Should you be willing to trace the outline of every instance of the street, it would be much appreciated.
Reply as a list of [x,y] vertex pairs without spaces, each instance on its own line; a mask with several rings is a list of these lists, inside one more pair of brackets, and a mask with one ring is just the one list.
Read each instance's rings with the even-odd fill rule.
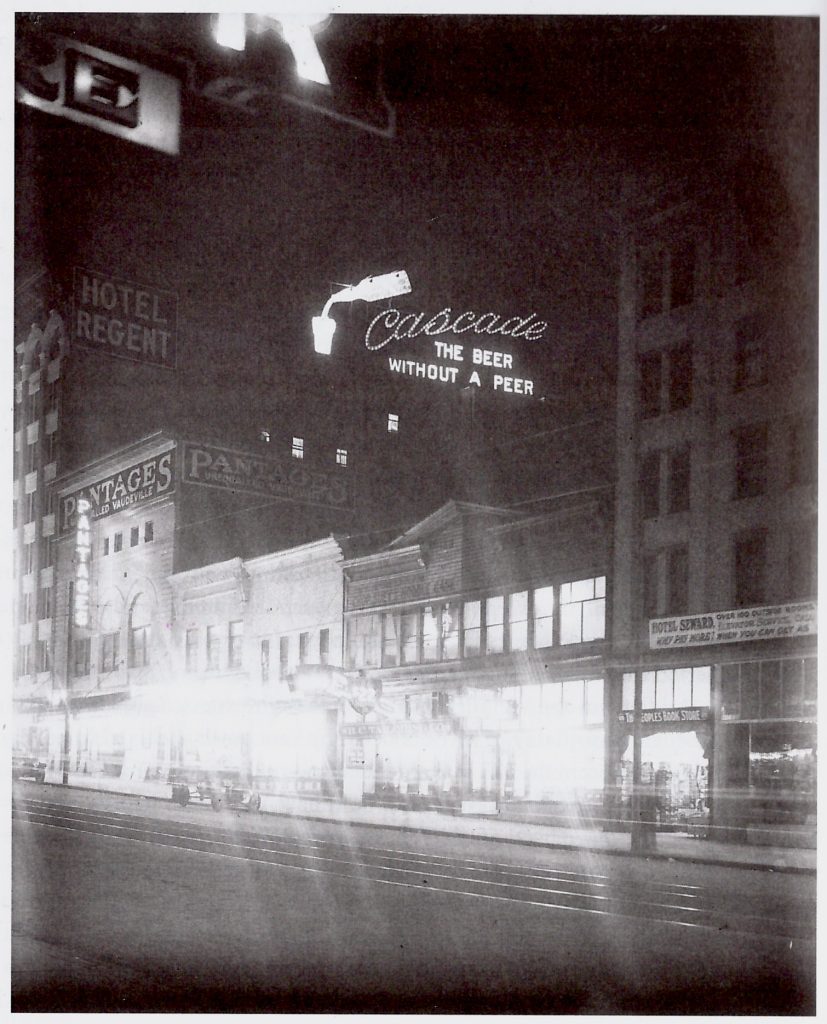
[[16,785],[13,819],[12,994],[14,1011],[215,1011],[811,1014],[815,1012],[815,881],[814,877],[534,848],[509,844],[212,810],[24,784]]

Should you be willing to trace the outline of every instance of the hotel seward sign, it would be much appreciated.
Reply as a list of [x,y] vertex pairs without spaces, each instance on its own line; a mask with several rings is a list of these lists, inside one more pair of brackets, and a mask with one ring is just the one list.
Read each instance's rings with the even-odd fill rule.
[[693,646],[817,635],[817,601],[807,601],[773,606],[718,611],[696,615],[654,619],[649,621],[649,649],[671,649]]

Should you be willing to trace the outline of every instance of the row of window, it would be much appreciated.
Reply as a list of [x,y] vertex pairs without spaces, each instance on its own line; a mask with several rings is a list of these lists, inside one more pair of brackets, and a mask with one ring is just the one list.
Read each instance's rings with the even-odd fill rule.
[[[53,612],[53,587],[40,587],[37,593],[37,619],[50,619]],[[33,593],[27,592],[22,595],[20,610],[20,622],[24,624],[34,621],[33,617],[35,598]]]
[[[736,608],[762,605],[769,599],[785,599],[806,599],[815,596],[817,584],[817,525],[813,520],[796,525],[787,538],[786,578],[783,588],[778,587],[778,581],[768,579],[768,533],[763,527],[741,531],[734,537],[732,550],[733,568],[733,603]],[[643,560],[643,614],[646,619],[685,612],[689,606],[689,546],[677,545],[646,555]]]
[[[306,451],[305,438],[298,436],[292,436],[291,447],[291,457],[298,459],[303,459]],[[387,431],[391,433],[399,433],[399,415],[394,413],[388,413],[387,422]],[[335,454],[335,464],[344,467],[348,465],[348,450],[344,448],[337,448]],[[260,428],[258,436],[259,441],[267,444],[272,443],[273,435],[268,428]]]
[[[151,643],[152,637],[151,624],[131,626],[128,631],[128,668],[133,669],[148,667],[151,661]],[[101,675],[116,672],[120,666],[120,632],[114,631],[100,636],[98,670]],[[72,676],[77,677],[88,676],[91,671],[92,637],[73,637],[71,653]]]
[[450,660],[561,645],[605,639],[605,612],[606,578],[602,576],[468,601],[443,601],[401,610],[353,616],[347,623],[346,659],[348,667],[382,667]]
[[815,714],[817,698],[817,661],[813,658],[780,661],[773,660],[729,664],[722,666],[721,691],[721,714],[724,719],[761,719],[791,717]]
[[[641,708],[645,710],[652,709],[665,709],[689,707],[706,707],[710,706],[711,682],[711,668],[707,666],[655,670],[641,673]],[[635,710],[635,673],[623,673],[622,684],[622,710]]]
[[[107,557],[110,553],[118,553],[123,549],[124,535],[120,530],[109,536],[102,537],[102,555]],[[148,520],[143,523],[143,543],[151,543],[154,539],[154,524],[152,520]],[[141,534],[141,525],[135,525],[130,528],[129,540],[131,548],[140,544]]]
[[[25,576],[35,571],[38,543],[40,554],[39,566],[41,570],[53,565],[53,536],[46,536],[27,544],[23,544],[22,571]],[[17,576],[17,548],[16,545],[13,549],[13,575]]]
[[19,676],[28,675],[34,671],[39,672],[48,672],[52,670],[51,642],[46,638],[45,640],[39,640],[34,644],[20,644],[17,648],[17,662],[16,671]]
[[[226,626],[212,625],[187,628],[185,636],[185,670],[189,673],[199,672],[203,668],[207,671],[241,668],[243,660],[243,621],[230,621]],[[293,649],[290,636],[283,636],[278,639],[278,679],[283,680],[297,665],[310,663],[329,664],[330,631],[327,627],[318,631],[318,654],[314,651],[311,658],[311,631],[301,632],[297,635],[297,649]],[[261,683],[271,682],[271,661],[270,638],[264,638],[260,640],[259,657]],[[226,648],[226,659],[221,657]]]
[[42,457],[44,465],[54,462],[57,456],[57,436],[56,431],[45,435],[42,440],[35,440],[25,446],[25,454],[21,462],[20,453],[15,449],[13,457],[13,477],[17,478],[21,471],[27,474],[35,471],[38,467],[39,452],[42,447]]

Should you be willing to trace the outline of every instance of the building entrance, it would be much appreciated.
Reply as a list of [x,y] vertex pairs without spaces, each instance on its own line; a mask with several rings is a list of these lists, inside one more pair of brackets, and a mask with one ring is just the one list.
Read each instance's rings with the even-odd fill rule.
[[[641,784],[650,790],[655,799],[658,825],[671,831],[706,824],[709,816],[708,787],[708,759],[696,731],[663,731],[641,737]],[[633,740],[630,735],[622,760],[623,791],[624,803],[631,802],[633,762]]]

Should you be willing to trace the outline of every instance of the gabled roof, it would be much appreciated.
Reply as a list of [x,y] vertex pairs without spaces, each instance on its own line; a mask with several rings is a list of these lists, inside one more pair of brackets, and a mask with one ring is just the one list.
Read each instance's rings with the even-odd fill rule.
[[452,499],[422,520],[412,526],[408,530],[388,544],[385,550],[391,550],[416,544],[432,534],[444,528],[456,519],[470,516],[485,515],[500,518],[504,523],[523,518],[523,514],[498,507],[456,501]]

